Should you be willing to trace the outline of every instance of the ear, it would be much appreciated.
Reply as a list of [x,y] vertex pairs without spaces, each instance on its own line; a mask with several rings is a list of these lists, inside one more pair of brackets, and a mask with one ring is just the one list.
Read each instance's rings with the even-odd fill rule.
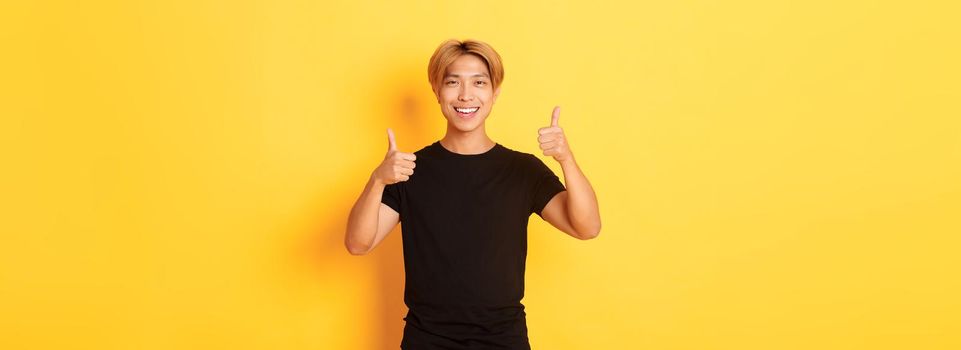
[[499,87],[494,91],[493,96],[493,102],[496,102],[496,100],[500,93],[501,89],[501,87]]

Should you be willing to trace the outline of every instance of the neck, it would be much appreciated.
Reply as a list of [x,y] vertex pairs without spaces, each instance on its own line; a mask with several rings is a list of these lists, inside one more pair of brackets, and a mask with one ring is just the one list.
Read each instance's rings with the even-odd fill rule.
[[449,151],[460,154],[481,154],[491,149],[496,143],[488,137],[482,123],[482,125],[473,130],[465,132],[461,131],[448,124],[447,132],[443,139],[440,140],[441,145]]

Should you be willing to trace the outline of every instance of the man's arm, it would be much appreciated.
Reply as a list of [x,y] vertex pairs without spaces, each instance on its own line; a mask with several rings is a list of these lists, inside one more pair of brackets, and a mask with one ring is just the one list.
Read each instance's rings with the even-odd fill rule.
[[572,158],[570,161],[561,163],[564,174],[567,190],[559,193],[552,198],[544,208],[541,214],[542,218],[560,230],[576,238],[587,240],[597,237],[601,229],[601,224],[597,199],[593,189],[588,180]]
[[560,107],[555,107],[552,117],[552,123],[550,127],[540,128],[539,133],[540,148],[544,151],[544,155],[553,156],[561,165],[564,175],[566,191],[560,192],[551,199],[542,211],[541,216],[555,227],[566,233],[580,239],[590,239],[598,236],[601,229],[601,224],[598,203],[595,193],[590,183],[577,164],[569,147],[563,131],[558,124]]
[[409,180],[414,171],[416,155],[398,151],[392,130],[388,128],[388,135],[389,145],[387,154],[381,164],[374,170],[361,195],[353,206],[349,215],[345,237],[345,246],[352,255],[364,255],[374,249],[399,222],[399,213],[382,202],[382,196],[387,185]]
[[371,177],[360,197],[352,208],[348,220],[345,238],[345,246],[352,255],[365,255],[376,247],[390,232],[399,222],[399,214],[381,201],[385,185],[373,177]]

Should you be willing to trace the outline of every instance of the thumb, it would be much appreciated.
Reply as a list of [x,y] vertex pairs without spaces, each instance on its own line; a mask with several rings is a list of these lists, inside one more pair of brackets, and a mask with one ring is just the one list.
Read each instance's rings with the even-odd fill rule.
[[560,106],[555,106],[553,110],[551,124],[551,126],[558,126],[560,110]]
[[392,129],[388,128],[387,130],[389,145],[388,151],[396,151],[397,149],[395,138]]

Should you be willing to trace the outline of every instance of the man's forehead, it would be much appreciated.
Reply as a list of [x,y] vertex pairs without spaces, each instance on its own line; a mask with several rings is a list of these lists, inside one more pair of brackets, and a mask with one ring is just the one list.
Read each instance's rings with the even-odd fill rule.
[[454,71],[456,72],[449,72],[444,76],[447,77],[460,77],[464,76],[471,77],[489,77],[489,75],[485,72],[458,72]]

